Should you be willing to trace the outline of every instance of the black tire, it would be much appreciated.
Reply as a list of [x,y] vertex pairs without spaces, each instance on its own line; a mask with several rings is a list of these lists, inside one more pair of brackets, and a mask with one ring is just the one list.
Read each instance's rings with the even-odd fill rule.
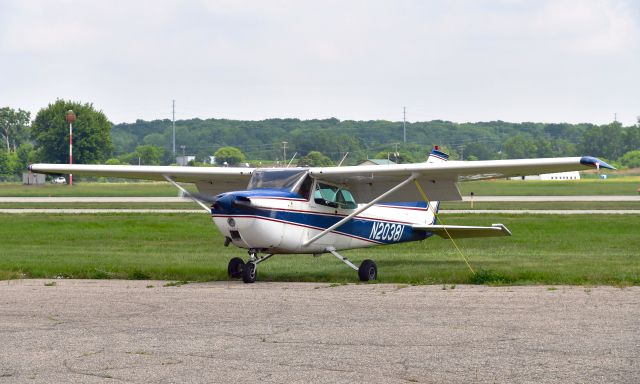
[[228,268],[228,273],[229,277],[234,278],[238,278],[242,277],[242,272],[245,264],[243,260],[242,259],[238,257],[234,257],[229,261]]
[[247,262],[244,266],[242,272],[242,278],[245,284],[246,283],[254,283],[256,280],[257,272],[257,268],[255,263],[251,262]]
[[361,264],[359,268],[358,273],[360,280],[364,282],[377,279],[377,266],[375,262],[366,258]]

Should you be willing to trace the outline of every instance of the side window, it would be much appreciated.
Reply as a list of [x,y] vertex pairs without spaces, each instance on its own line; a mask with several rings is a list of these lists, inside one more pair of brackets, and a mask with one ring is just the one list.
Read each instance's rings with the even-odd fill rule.
[[355,209],[357,206],[355,200],[349,191],[345,189],[340,189],[337,194],[336,196],[337,198],[337,202],[340,207],[346,209]]
[[357,205],[352,195],[348,190],[339,188],[335,186],[319,183],[318,183],[314,192],[314,200],[316,203],[335,208],[350,209],[355,209]]

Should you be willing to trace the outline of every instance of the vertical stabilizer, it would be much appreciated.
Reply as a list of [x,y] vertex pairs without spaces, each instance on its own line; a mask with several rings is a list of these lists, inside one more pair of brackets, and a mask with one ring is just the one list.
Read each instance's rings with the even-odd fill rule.
[[431,152],[427,160],[427,163],[429,163],[444,162],[448,160],[449,156],[449,155],[439,150],[439,146],[436,145],[434,149]]
[[[427,160],[427,163],[432,163],[443,162],[448,161],[449,155],[441,151],[437,145],[432,150]],[[436,218],[433,212],[438,212],[439,206],[439,201],[430,201],[429,208],[429,214],[427,217],[427,224],[436,224]],[[426,188],[425,192],[428,198],[429,196],[429,192]]]

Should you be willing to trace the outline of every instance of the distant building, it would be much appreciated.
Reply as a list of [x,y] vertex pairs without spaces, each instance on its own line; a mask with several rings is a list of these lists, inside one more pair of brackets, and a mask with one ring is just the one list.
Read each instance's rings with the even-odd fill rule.
[[509,179],[513,180],[546,180],[544,181],[551,180],[580,180],[580,175],[579,171],[572,171],[568,172],[552,173],[545,174],[524,176],[518,177],[513,177]]
[[195,158],[197,158],[193,155],[187,155],[183,156],[176,156],[176,164],[179,166],[187,166],[190,161],[195,161]]
[[396,163],[390,160],[386,159],[367,159],[367,160],[357,165],[360,165],[358,166],[373,165],[387,165],[396,164]]

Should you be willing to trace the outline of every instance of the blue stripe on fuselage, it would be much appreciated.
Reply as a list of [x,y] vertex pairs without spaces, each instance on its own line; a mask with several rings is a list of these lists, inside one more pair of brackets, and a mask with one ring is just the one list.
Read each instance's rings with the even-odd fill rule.
[[[371,219],[363,219],[357,217],[337,228],[334,232],[378,243],[386,244],[422,240],[431,235],[421,231],[413,231],[411,224],[407,224]],[[292,224],[315,228],[321,230],[326,229],[341,220],[344,216],[311,212],[305,212],[291,211],[260,207],[249,205],[235,206],[232,211],[226,210],[222,211],[214,209],[211,212],[213,216],[219,215],[224,216],[254,216],[259,218],[272,219]]]

